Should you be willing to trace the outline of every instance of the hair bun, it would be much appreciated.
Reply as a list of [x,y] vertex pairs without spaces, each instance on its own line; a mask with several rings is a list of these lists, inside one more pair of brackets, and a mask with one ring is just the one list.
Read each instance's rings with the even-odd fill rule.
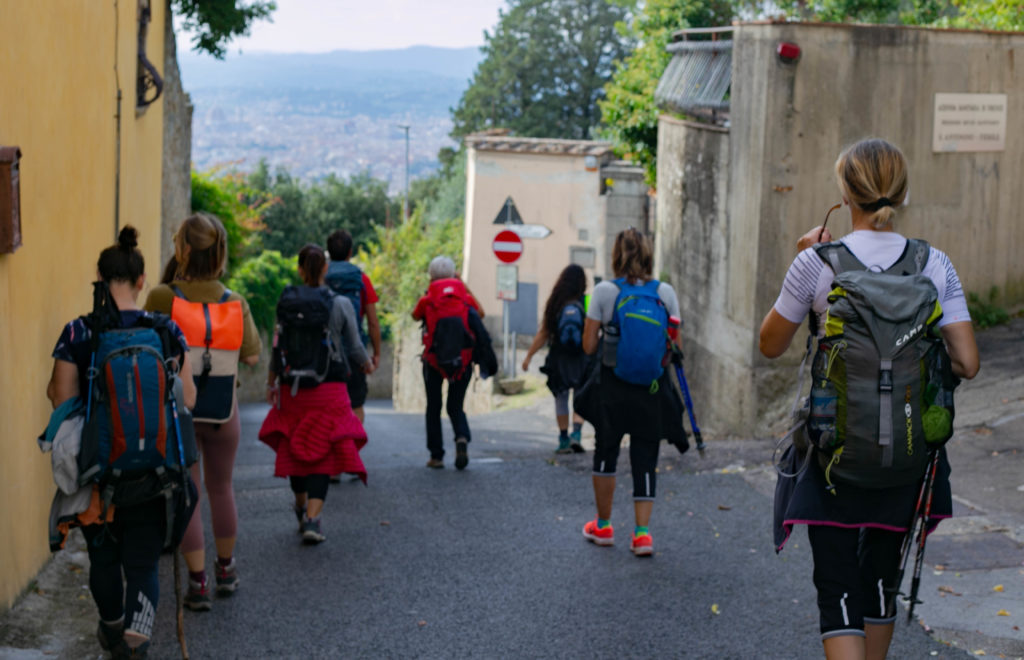
[[118,238],[118,244],[121,249],[127,250],[131,250],[137,247],[138,243],[138,232],[132,225],[126,225],[120,232]]

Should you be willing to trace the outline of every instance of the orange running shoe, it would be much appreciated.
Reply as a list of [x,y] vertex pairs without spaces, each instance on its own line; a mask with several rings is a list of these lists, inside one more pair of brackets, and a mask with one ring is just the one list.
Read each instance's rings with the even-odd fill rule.
[[595,544],[603,546],[610,546],[614,544],[614,532],[611,525],[604,528],[598,528],[597,519],[586,522],[582,531],[584,537]]
[[635,556],[650,556],[653,552],[653,544],[651,534],[643,534],[639,536],[633,535],[631,545],[631,550]]

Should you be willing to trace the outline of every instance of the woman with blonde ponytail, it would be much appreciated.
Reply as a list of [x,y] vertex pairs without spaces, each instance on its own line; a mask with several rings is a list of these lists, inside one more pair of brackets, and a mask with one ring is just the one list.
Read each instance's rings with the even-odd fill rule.
[[[779,296],[760,327],[760,351],[771,359],[784,354],[805,317],[813,313],[819,338],[825,343],[825,316],[836,272],[856,274],[865,270],[906,276],[907,287],[921,286],[921,275],[933,282],[943,316],[937,323],[952,364],[952,371],[961,378],[973,379],[979,368],[979,356],[961,283],[947,255],[919,240],[912,243],[896,231],[900,209],[908,199],[907,163],[900,149],[881,139],[864,139],[845,149],[836,160],[835,171],[843,205],[848,206],[852,232],[833,244],[813,249],[819,243],[832,241],[832,232],[818,225],[797,240],[798,253],[787,274]],[[828,489],[829,475],[812,459],[795,477],[791,487],[781,488],[775,506],[782,545],[795,524],[806,524],[814,561],[813,580],[817,590],[822,644],[827,658],[880,660],[886,656],[894,629],[896,596],[901,547],[922,482],[892,485],[892,474],[878,487],[846,482]],[[930,525],[951,514],[950,468],[943,449],[939,449],[931,496]]]
[[[174,237],[175,253],[162,278],[164,282],[150,292],[144,308],[170,314],[183,328],[190,347],[199,399],[193,412],[196,439],[202,460],[192,467],[195,484],[203,483],[209,499],[216,551],[216,591],[218,595],[231,595],[240,584],[234,554],[237,526],[237,516],[232,481],[232,472],[241,432],[235,395],[238,362],[252,366],[258,363],[262,343],[247,303],[242,297],[226,288],[218,279],[225,275],[228,252],[227,234],[222,224],[214,215],[197,213],[184,220]],[[212,608],[211,590],[205,568],[205,543],[200,512],[197,506],[181,545],[189,570],[189,586],[184,605],[197,612]],[[205,479],[200,481],[200,466]]]

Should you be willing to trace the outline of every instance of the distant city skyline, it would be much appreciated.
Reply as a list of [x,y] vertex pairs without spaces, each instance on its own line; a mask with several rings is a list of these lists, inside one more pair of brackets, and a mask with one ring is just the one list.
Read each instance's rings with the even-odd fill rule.
[[[311,53],[338,50],[362,50],[395,49],[418,45],[426,45],[452,48],[483,45],[483,31],[492,29],[498,22],[499,10],[507,6],[506,0],[368,0],[277,0],[278,9],[272,15],[273,22],[259,21],[252,26],[250,35],[232,41],[228,46],[228,57],[236,56],[240,52]],[[178,46],[180,50],[191,49],[191,35],[178,28]]]

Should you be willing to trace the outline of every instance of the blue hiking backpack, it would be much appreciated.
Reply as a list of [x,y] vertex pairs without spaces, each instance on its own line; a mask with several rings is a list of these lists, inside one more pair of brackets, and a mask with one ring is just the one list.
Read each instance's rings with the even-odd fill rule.
[[642,285],[632,285],[624,277],[612,281],[620,288],[611,323],[613,334],[616,329],[618,333],[614,374],[629,383],[656,388],[656,383],[663,373],[667,351],[669,315],[658,294],[659,281],[651,280]]
[[360,338],[365,345],[368,341],[368,334],[363,330],[362,311],[363,282],[361,269],[347,261],[330,261],[328,268],[328,272],[325,279],[325,283],[335,294],[344,296],[351,301],[355,312]]
[[[87,375],[86,416],[78,459],[80,486],[98,482],[105,512],[110,505],[133,506],[163,495],[167,499],[169,515],[174,499],[187,492],[187,468],[196,461],[197,454],[191,420],[183,405],[180,416],[175,394],[177,376],[167,368],[168,358],[173,352],[184,352],[185,347],[171,348],[177,343],[168,325],[169,317],[159,314],[144,315],[133,327],[120,327],[120,318],[115,305],[112,311],[95,312],[84,319],[92,334],[93,353]],[[168,517],[168,544],[172,534]],[[105,294],[97,290],[97,299]]]
[[573,301],[564,306],[559,316],[557,327],[557,342],[559,346],[570,351],[575,352],[582,350],[582,341],[584,322],[584,311],[582,305],[577,301]]

